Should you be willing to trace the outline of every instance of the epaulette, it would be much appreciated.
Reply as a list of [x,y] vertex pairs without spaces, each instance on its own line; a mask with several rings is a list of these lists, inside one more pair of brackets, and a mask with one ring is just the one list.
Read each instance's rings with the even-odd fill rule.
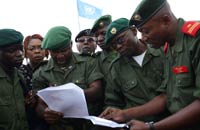
[[195,37],[197,33],[200,28],[200,22],[192,21],[187,21],[189,22],[185,22],[182,28],[182,32],[184,33],[192,36]]

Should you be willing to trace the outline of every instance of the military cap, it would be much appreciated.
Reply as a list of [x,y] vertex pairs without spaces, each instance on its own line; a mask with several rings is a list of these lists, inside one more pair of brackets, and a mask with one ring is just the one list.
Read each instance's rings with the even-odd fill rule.
[[108,25],[112,22],[112,16],[110,15],[105,15],[103,16],[102,16],[94,22],[94,24],[91,30],[91,33],[94,33],[98,28],[102,28]]
[[42,44],[42,48],[45,49],[53,50],[62,48],[67,46],[70,45],[71,41],[71,32],[67,27],[61,26],[56,26],[52,28],[51,28],[47,33],[44,38]]
[[78,38],[82,37],[83,36],[90,36],[91,33],[89,32],[92,30],[88,29],[87,29],[80,31],[76,37],[75,40],[75,42],[78,42]]
[[120,18],[116,20],[111,23],[110,24],[107,29],[105,37],[105,41],[107,45],[115,36],[116,36],[122,32],[128,29],[129,27],[129,20],[125,18]]
[[0,46],[3,46],[15,44],[22,44],[24,36],[23,38],[23,35],[20,33],[22,32],[19,32],[13,29],[0,29]]
[[165,5],[166,1],[167,0],[142,0],[140,4],[137,7],[132,16],[130,20],[129,25],[134,25],[138,28],[142,26],[144,24],[151,18]]

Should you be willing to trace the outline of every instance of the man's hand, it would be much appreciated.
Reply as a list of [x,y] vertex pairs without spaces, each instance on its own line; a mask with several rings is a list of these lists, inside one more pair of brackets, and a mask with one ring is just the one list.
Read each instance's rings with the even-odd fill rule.
[[56,123],[58,121],[62,118],[63,118],[64,114],[63,116],[63,113],[54,111],[50,109],[47,107],[44,111],[44,118],[47,123],[52,124]]
[[110,120],[112,120],[120,123],[121,122],[126,122],[127,120],[127,119],[126,115],[124,111],[117,108],[108,107],[106,110],[101,113],[100,117],[103,118]]
[[128,122],[129,127],[130,125],[130,130],[149,130],[149,125],[144,123],[145,122],[134,120],[130,120],[132,121]]

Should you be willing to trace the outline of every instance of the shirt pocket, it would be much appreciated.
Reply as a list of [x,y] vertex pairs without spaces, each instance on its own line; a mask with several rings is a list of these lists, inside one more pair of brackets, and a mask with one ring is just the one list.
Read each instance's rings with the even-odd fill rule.
[[192,77],[186,74],[180,74],[176,76],[175,86],[176,85],[178,87],[185,88],[189,87],[194,86],[194,82],[195,83],[192,78]]
[[3,96],[5,97],[0,97],[0,124],[5,124],[11,121],[12,120],[14,111],[12,110],[11,101],[12,101],[10,96]]
[[75,84],[81,88],[84,89],[88,88],[87,87],[87,85],[84,79],[85,78],[80,78],[82,77],[75,79],[73,81],[74,85]]
[[136,79],[131,79],[133,80],[127,81],[124,83],[124,90],[125,92],[129,92],[130,90],[134,90],[135,87],[136,89],[137,84],[138,84]]
[[141,85],[137,79],[133,79],[130,81],[128,81],[124,83],[123,88],[124,91],[123,94],[125,97],[127,101],[127,104],[131,106],[140,105],[138,104],[142,104],[146,101],[144,100],[148,100],[147,95],[146,97],[147,93],[142,87],[146,87],[142,85]]
[[195,100],[193,95],[195,91],[196,86],[194,81],[192,77],[190,75],[186,74],[180,74],[176,76],[176,84],[175,82],[176,86],[174,87],[177,87],[177,91],[173,92],[176,94],[176,99],[177,97],[176,101],[178,99],[180,104],[179,105],[179,106],[184,107],[190,103]]

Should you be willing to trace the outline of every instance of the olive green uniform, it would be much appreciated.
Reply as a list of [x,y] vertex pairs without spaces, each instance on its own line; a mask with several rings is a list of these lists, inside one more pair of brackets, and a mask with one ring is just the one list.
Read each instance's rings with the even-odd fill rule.
[[[179,27],[176,36],[176,40],[174,46],[169,48],[166,54],[166,58],[165,69],[166,78],[164,86],[160,89],[167,93],[167,106],[171,113],[175,113],[177,112],[191,103],[196,99],[200,97],[200,65],[199,61],[200,53],[200,33],[199,31],[196,37],[193,37],[180,31],[185,21],[183,19],[179,19]],[[174,71],[175,68],[183,69],[185,68],[186,69],[181,72],[182,71]],[[196,129],[200,130],[200,126]],[[189,129],[192,130],[192,128]]]
[[[73,53],[72,58],[70,62],[66,68],[60,68],[54,63],[53,59],[50,59],[47,65],[45,66],[40,67],[34,74],[33,80],[33,84],[34,88],[39,89],[43,89],[50,86],[56,86],[65,84],[70,82],[74,83],[83,89],[87,89],[89,86],[89,84],[96,80],[104,78],[103,77],[103,75],[99,72],[98,72],[94,63],[92,57],[90,59],[80,56],[79,54]],[[94,115],[96,111],[95,110],[95,105],[91,105],[93,106],[88,106],[89,112],[90,114]]]
[[[54,63],[53,59],[50,59],[47,65],[41,67],[37,70],[36,71],[33,76],[33,87],[37,89],[42,89],[51,86],[56,86],[72,82],[74,83],[83,89],[87,89],[89,86],[89,84],[96,80],[104,78],[103,77],[103,75],[97,71],[97,70],[92,57],[91,58],[87,57],[87,58],[81,56],[78,54],[74,53],[72,54],[72,58],[67,67],[65,68],[60,68]],[[90,103],[88,103],[88,110],[90,115],[95,115],[99,114],[102,107],[98,102]],[[62,121],[56,125],[51,128],[55,129],[64,130],[68,129],[68,127],[64,125],[66,124],[60,123],[64,121]],[[63,122],[66,123],[68,122]]]
[[[108,51],[110,52],[104,51],[97,53],[97,63],[101,73],[104,75],[104,79],[106,80],[108,78],[109,74],[109,67],[112,61],[117,57],[118,53],[114,51]],[[105,81],[108,82],[110,81]]]
[[25,111],[25,106],[24,101],[23,92],[20,79],[19,77],[19,73],[15,69],[14,74],[12,80],[10,78],[4,71],[1,66],[0,69],[0,81],[1,85],[0,90],[0,130],[28,130],[28,126]]
[[105,101],[106,105],[123,109],[132,107],[145,104],[146,103],[159,94],[155,89],[159,88],[164,78],[163,75],[164,72],[163,67],[164,60],[162,52],[160,49],[155,50],[157,49],[149,48],[148,46],[148,48],[145,55],[143,60],[142,67],[131,57],[130,58],[126,57],[118,57],[112,64],[110,70],[111,71],[112,85],[107,87],[106,90],[106,97],[105,95],[106,100]]

